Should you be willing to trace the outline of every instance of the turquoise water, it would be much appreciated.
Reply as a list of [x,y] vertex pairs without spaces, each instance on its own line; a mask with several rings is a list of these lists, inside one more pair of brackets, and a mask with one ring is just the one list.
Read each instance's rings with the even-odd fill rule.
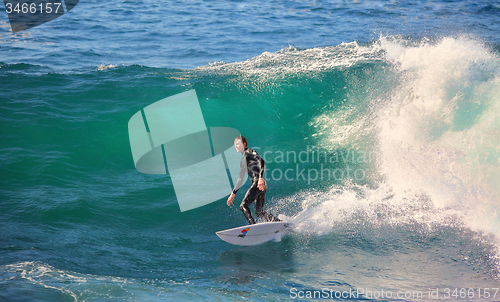
[[[79,3],[70,13],[39,27],[17,34],[10,33],[5,13],[0,30],[0,301],[267,301],[310,300],[305,294],[315,290],[360,293],[336,300],[431,300],[429,291],[438,289],[438,299],[446,299],[447,289],[459,289],[451,299],[477,300],[489,287],[494,302],[492,288],[499,288],[499,225],[498,216],[500,168],[500,70],[498,28],[499,4],[487,2],[288,2],[159,2],[147,1],[106,4],[91,1]],[[139,110],[160,99],[195,88],[207,127],[230,127],[240,130],[266,160],[269,189],[265,208],[298,225],[294,233],[278,241],[252,247],[235,247],[220,241],[214,232],[247,223],[237,206],[227,207],[225,199],[188,212],[180,213],[170,176],[141,174],[135,169],[128,136],[128,120]],[[473,289],[473,296],[460,296],[460,289]],[[237,194],[235,204],[241,200],[249,182]]]

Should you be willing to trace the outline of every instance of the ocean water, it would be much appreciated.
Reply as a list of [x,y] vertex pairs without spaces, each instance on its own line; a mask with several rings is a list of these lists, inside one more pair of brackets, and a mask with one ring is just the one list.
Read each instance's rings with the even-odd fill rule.
[[[12,34],[3,6],[0,15],[0,301],[298,301],[323,300],[431,301],[435,300],[500,301],[500,96],[500,1],[127,1],[109,2],[83,1],[62,17],[28,31]],[[251,247],[236,247],[221,241],[214,232],[247,224],[237,206],[227,207],[225,199],[181,214],[169,175],[144,175],[135,170],[128,134],[128,121],[137,111],[159,100],[195,88],[207,127],[231,127],[240,130],[266,160],[268,186],[266,209],[297,226],[293,233],[277,241]],[[240,203],[249,182],[236,195],[235,205]]]

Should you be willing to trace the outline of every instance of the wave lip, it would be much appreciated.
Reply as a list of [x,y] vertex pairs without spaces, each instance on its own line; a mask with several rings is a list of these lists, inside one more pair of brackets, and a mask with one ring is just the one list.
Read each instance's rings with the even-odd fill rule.
[[196,71],[211,72],[216,72],[222,74],[241,74],[247,76],[259,78],[263,80],[274,78],[281,78],[293,76],[297,74],[306,74],[313,77],[315,73],[330,70],[341,67],[347,68],[355,64],[380,60],[380,48],[376,45],[362,45],[355,42],[343,43],[337,46],[312,48],[308,49],[300,49],[292,46],[273,53],[269,52],[265,52],[258,56],[252,58],[245,61],[232,63],[217,62],[195,69]]

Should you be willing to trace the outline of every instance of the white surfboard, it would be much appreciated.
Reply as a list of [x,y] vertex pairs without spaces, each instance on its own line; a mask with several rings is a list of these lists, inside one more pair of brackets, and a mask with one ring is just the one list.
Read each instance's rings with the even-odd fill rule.
[[244,246],[257,245],[272,240],[278,241],[294,227],[293,223],[287,222],[268,222],[264,223],[260,223],[252,225],[248,225],[231,229],[216,232],[216,235],[221,239],[231,244]]

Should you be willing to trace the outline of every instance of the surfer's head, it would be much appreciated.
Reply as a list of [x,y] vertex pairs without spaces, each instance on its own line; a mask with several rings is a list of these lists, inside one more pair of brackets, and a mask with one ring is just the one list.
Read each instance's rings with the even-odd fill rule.
[[235,148],[237,152],[242,153],[247,147],[248,143],[247,139],[243,136],[239,136],[235,138],[234,143]]

